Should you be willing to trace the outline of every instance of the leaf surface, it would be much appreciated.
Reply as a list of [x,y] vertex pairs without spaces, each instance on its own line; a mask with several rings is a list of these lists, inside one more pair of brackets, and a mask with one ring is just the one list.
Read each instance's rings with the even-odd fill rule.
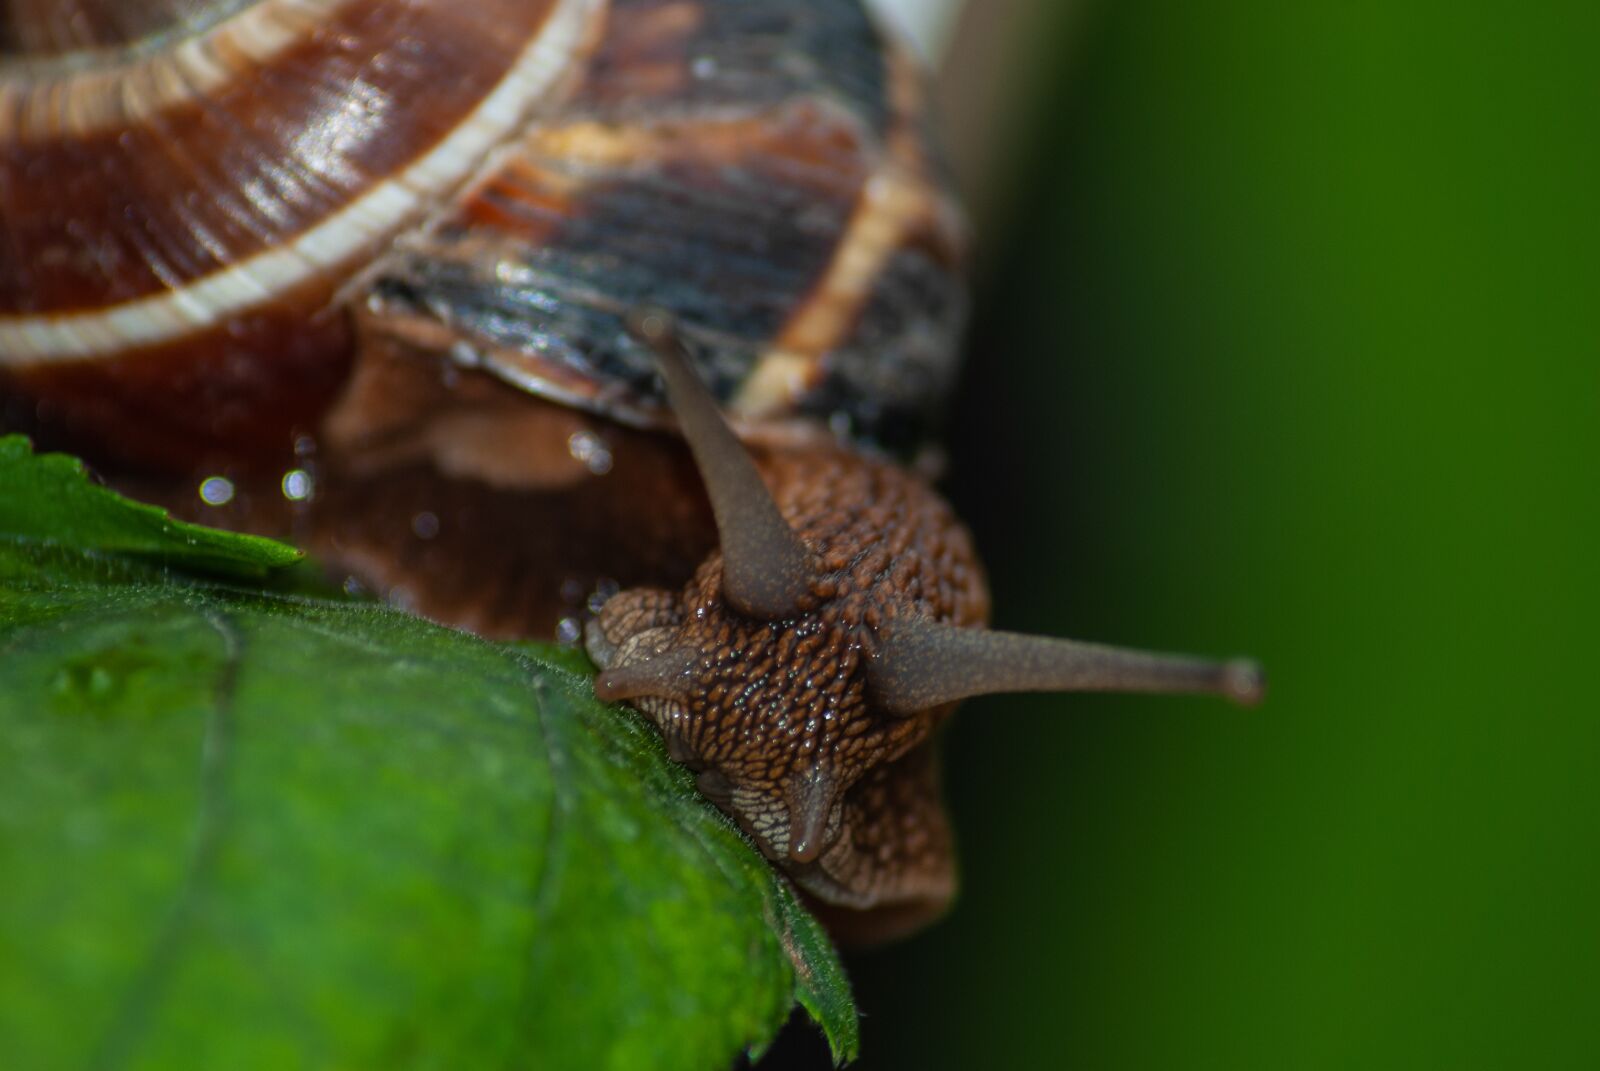
[[79,460],[63,454],[34,455],[24,436],[0,436],[0,537],[140,558],[198,570],[244,577],[260,577],[271,568],[291,564],[303,557],[298,550],[273,540],[221,531],[175,520],[162,509],[130,501],[91,481]]
[[798,999],[822,1026],[840,1060],[855,1055],[857,1023],[847,984],[828,940],[788,887],[666,756],[657,734],[632,712],[596,703],[586,661],[562,649],[492,644],[372,605],[290,596],[173,571],[173,559],[207,569],[244,557],[261,566],[285,557],[222,532],[178,533],[201,557],[172,559],[146,512],[99,488],[81,506],[93,523],[59,505],[57,535],[24,518],[79,471],[46,457],[0,464],[0,1063],[0,1067],[719,1068],[768,1042]]

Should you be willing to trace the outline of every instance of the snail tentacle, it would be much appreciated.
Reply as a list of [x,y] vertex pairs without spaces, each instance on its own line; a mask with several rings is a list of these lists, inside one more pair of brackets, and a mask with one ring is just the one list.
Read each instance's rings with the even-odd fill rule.
[[671,649],[643,660],[609,668],[596,677],[594,687],[597,698],[609,702],[647,697],[681,697],[693,683],[687,678],[697,659],[694,652],[682,649]]
[[809,601],[816,570],[811,552],[783,517],[748,453],[724,420],[716,402],[693,369],[688,351],[669,312],[648,308],[629,315],[628,330],[652,351],[666,384],[669,401],[693,453],[711,501],[723,552],[723,593],[735,610],[757,619],[780,620],[793,615]]
[[811,863],[817,860],[826,846],[827,823],[838,796],[836,779],[821,765],[813,767],[809,774],[795,778],[789,794],[788,806],[790,817],[788,852],[789,859],[797,863]]
[[918,618],[898,620],[885,629],[867,671],[874,700],[886,710],[906,715],[982,694],[1043,691],[1080,692],[1197,693],[1221,695],[1247,707],[1258,703],[1265,693],[1265,677],[1257,663],[1247,660],[1218,661],[1053,638],[996,631],[959,628]]

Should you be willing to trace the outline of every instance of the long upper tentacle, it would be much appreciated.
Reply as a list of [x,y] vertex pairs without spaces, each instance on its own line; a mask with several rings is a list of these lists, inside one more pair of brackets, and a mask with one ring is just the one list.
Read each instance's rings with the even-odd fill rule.
[[651,348],[666,383],[669,400],[698,465],[714,510],[723,556],[723,596],[739,613],[774,621],[793,615],[808,597],[815,570],[811,553],[783,518],[743,445],[728,427],[713,397],[695,373],[670,313],[648,308],[632,315],[627,324],[634,335]]
[[868,671],[874,701],[893,713],[907,714],[980,694],[1037,691],[1083,691],[1218,694],[1248,706],[1260,701],[1265,691],[1265,677],[1258,665],[1248,660],[1217,661],[1133,650],[1069,640],[962,628],[915,618],[897,620],[886,628]]

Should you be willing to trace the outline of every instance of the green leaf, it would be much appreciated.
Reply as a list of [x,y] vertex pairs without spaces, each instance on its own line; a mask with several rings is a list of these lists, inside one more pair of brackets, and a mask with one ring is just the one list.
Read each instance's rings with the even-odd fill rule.
[[[12,458],[0,483],[0,731],[0,1066],[13,1067],[669,1068],[717,1068],[767,1044],[798,999],[821,1025],[841,1061],[857,1052],[856,1014],[831,944],[788,887],[666,756],[658,734],[635,714],[594,701],[589,667],[577,654],[533,645],[495,645],[369,604],[317,600],[191,577],[148,563],[154,535],[119,559],[119,516],[149,517],[102,489],[81,502],[92,523],[59,506],[61,531],[93,535],[90,552],[32,522],[14,523],[61,486]],[[229,549],[233,537],[206,531],[198,545]],[[61,472],[56,458],[28,462]]]
[[260,577],[269,569],[298,562],[302,554],[292,547],[260,537],[223,532],[175,520],[163,510],[131,501],[91,482],[80,461],[62,454],[34,455],[26,438],[14,435],[0,438],[0,538],[23,539],[100,553],[143,557],[177,566],[242,577]]

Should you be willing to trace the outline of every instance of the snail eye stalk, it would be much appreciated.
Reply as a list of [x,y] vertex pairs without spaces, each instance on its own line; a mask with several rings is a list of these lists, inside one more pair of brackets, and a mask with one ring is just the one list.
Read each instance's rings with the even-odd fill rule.
[[684,698],[692,687],[688,678],[695,665],[696,660],[692,652],[680,649],[667,651],[645,660],[607,669],[596,678],[594,687],[597,698],[604,702],[611,702],[649,697]]
[[810,597],[815,568],[808,549],[783,518],[748,453],[723,419],[715,400],[695,372],[671,314],[659,309],[640,309],[626,320],[629,332],[652,351],[666,384],[668,399],[692,451],[713,508],[723,556],[723,595],[740,614],[763,620],[778,620],[794,615]]
[[1215,694],[1249,707],[1259,702],[1266,692],[1265,676],[1258,664],[1248,660],[1217,661],[1148,652],[1061,639],[956,627],[919,619],[904,619],[887,626],[867,670],[874,701],[892,713],[909,714],[977,695],[1016,692],[1106,692]]

